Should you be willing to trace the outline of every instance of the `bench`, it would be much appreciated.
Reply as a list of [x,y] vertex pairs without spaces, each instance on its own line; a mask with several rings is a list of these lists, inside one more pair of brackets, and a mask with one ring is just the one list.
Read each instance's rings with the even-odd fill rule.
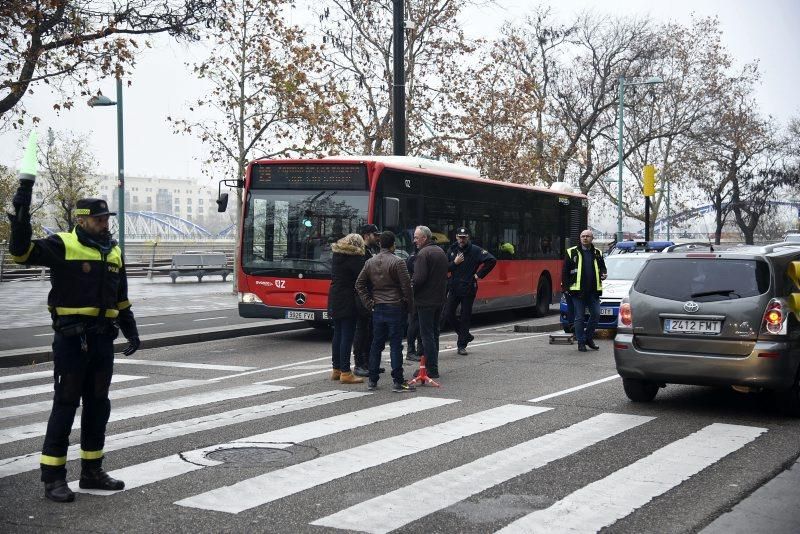
[[232,271],[231,267],[227,267],[227,258],[224,252],[186,252],[184,253],[177,253],[173,255],[171,265],[163,268],[154,268],[150,271],[167,271],[174,284],[179,276],[197,276],[198,282],[202,282],[202,278],[207,275],[221,275],[224,281]]

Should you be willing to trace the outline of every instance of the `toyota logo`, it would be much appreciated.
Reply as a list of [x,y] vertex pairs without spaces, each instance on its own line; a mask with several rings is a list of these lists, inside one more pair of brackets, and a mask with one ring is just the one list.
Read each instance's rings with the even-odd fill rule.
[[303,293],[297,293],[295,296],[295,301],[298,305],[303,306],[306,302],[306,295]]
[[686,312],[690,313],[694,313],[698,311],[699,309],[699,304],[693,301],[689,301],[685,303],[683,307]]

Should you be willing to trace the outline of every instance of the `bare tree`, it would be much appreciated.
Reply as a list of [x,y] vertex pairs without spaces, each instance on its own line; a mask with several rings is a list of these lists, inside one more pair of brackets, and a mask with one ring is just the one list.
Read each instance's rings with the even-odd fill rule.
[[96,73],[102,76],[112,73],[118,76],[135,63],[135,53],[138,46],[135,36],[167,33],[177,38],[191,38],[195,26],[213,13],[214,0],[165,0],[157,3],[144,0],[127,0],[123,2],[97,2],[89,0],[4,0],[0,5],[0,55],[2,59],[0,83],[0,126],[10,124],[17,128],[23,123],[25,112],[22,102],[24,96],[33,92],[34,87],[42,83],[61,91],[63,102],[54,105],[56,109],[72,107],[74,91],[62,90],[67,82],[80,86],[82,96],[88,94],[91,74]]

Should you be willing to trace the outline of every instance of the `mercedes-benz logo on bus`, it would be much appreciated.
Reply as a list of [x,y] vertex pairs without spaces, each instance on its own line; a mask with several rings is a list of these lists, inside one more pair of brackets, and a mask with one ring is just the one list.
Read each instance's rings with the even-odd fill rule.
[[302,293],[297,293],[295,296],[295,301],[298,305],[303,306],[306,302],[306,296],[305,294],[301,292]]
[[690,313],[694,313],[698,311],[699,309],[699,304],[693,301],[689,301],[685,303],[683,307],[686,312]]

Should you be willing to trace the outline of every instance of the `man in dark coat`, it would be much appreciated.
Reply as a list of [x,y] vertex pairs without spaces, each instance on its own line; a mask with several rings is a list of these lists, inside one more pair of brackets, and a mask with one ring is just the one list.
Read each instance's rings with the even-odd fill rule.
[[[459,355],[467,355],[466,345],[474,339],[469,332],[473,304],[478,290],[478,280],[486,277],[496,265],[496,258],[486,250],[471,243],[469,230],[465,227],[461,227],[456,230],[456,242],[450,248],[448,252],[450,277],[449,282],[447,301],[444,314],[446,319],[454,328],[458,335],[457,344],[457,351]],[[456,308],[461,305],[460,319],[456,317]]]
[[359,315],[356,302],[358,298],[355,289],[355,282],[365,263],[363,238],[357,234],[349,234],[336,242],[332,247],[333,252],[331,273],[332,281],[329,292],[328,305],[328,313],[334,324],[334,334],[332,342],[332,370],[331,379],[348,384],[363,382],[363,378],[354,376],[350,368],[350,358],[357,320]]
[[447,255],[441,248],[433,243],[431,230],[425,226],[418,226],[414,233],[414,241],[419,250],[414,266],[414,271],[412,280],[413,284],[415,307],[422,343],[423,353],[426,357],[428,376],[432,378],[439,378],[438,356],[439,352],[439,324],[442,307],[446,300],[448,263]]

